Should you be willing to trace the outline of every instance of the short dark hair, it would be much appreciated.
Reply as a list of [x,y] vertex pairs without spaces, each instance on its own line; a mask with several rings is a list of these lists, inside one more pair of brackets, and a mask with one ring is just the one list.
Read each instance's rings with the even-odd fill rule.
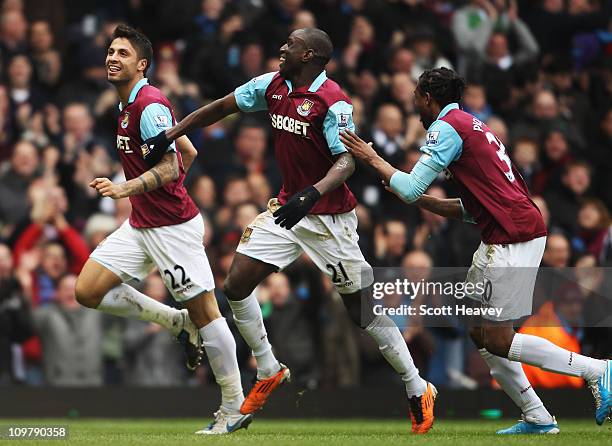
[[445,67],[427,70],[421,74],[418,80],[418,87],[422,93],[429,93],[438,104],[443,107],[451,103],[457,102],[461,101],[466,84],[465,80],[454,71]]
[[134,28],[124,24],[120,24],[115,29],[112,35],[112,40],[119,38],[126,38],[135,49],[139,59],[146,59],[147,65],[144,71],[145,77],[152,62],[153,54],[152,44],[148,37]]
[[305,42],[307,46],[315,51],[315,60],[319,62],[323,67],[328,63],[332,56],[333,50],[333,44],[328,34],[323,30],[316,28],[302,28],[301,30],[304,34]]

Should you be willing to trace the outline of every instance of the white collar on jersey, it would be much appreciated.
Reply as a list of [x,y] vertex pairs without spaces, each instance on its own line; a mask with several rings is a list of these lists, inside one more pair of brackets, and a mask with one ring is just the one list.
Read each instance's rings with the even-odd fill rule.
[[[135,84],[130,93],[128,100],[128,105],[134,102],[138,93],[142,87],[143,87],[148,84],[148,80],[147,78],[143,78]],[[123,107],[120,101],[119,106],[119,110],[122,111]]]
[[[312,83],[308,89],[309,92],[317,92],[318,90],[321,86],[327,79],[326,72],[327,71],[323,70]],[[290,94],[293,90],[292,85],[290,80],[286,79],[285,78],[285,82],[288,87],[288,91]]]
[[443,108],[440,113],[436,119],[438,120],[442,118],[452,110],[454,109],[458,109],[460,108],[458,103],[450,103]]

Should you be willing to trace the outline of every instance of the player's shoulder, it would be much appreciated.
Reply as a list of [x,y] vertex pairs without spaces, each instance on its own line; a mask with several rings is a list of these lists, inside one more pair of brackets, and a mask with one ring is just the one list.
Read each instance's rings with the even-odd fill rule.
[[345,102],[352,105],[350,98],[337,82],[330,78],[326,78],[317,91],[317,94],[329,107],[338,102]]
[[137,97],[135,102],[138,102],[141,108],[144,109],[149,105],[157,103],[165,105],[170,107],[170,102],[160,89],[154,86],[148,84],[143,86]]
[[435,122],[448,124],[457,130],[465,126],[472,126],[474,120],[474,116],[467,112],[459,108],[451,110],[444,116]]

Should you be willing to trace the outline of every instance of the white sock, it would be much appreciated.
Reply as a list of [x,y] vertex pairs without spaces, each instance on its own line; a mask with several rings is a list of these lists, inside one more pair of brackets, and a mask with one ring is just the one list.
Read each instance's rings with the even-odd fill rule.
[[224,317],[219,317],[198,330],[203,338],[203,345],[216,380],[221,389],[222,399],[221,406],[228,411],[237,413],[244,399],[239,368],[236,355],[236,345],[235,340]]
[[380,352],[394,369],[400,374],[405,384],[407,393],[409,397],[423,395],[427,388],[427,382],[419,376],[419,371],[414,364],[408,348],[404,339],[398,328],[390,318],[384,315],[376,317],[366,328],[366,332],[370,334],[378,344]]
[[541,337],[525,334],[515,333],[508,355],[508,360],[521,362],[538,367],[544,370],[572,376],[581,377],[588,381],[596,380],[605,372],[607,364],[605,360],[600,360],[584,356],[564,349]]
[[239,330],[246,342],[252,350],[257,362],[257,374],[258,378],[267,378],[277,373],[280,369],[280,365],[272,353],[272,348],[268,340],[259,303],[253,293],[246,298],[239,301],[227,300],[233,312],[234,319]]
[[110,290],[105,296],[96,309],[106,313],[127,318],[138,319],[157,323],[169,330],[173,335],[177,335],[182,319],[180,311],[167,305],[161,303],[141,293],[132,287],[125,284],[122,284]]
[[511,361],[505,358],[494,355],[483,348],[478,351],[489,367],[491,375],[499,384],[504,391],[522,411],[528,421],[538,424],[549,424],[553,423],[553,416],[547,411],[542,402],[529,382],[520,363]]

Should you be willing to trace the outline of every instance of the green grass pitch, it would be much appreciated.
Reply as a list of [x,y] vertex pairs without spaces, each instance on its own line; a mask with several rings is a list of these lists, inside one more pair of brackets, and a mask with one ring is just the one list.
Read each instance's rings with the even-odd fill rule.
[[510,425],[512,420],[487,421],[483,420],[439,420],[430,433],[424,436],[414,436],[409,433],[409,421],[367,420],[274,420],[256,419],[249,428],[230,435],[211,438],[193,435],[194,431],[202,427],[204,420],[192,419],[155,419],[113,420],[104,419],[36,420],[0,420],[0,425],[36,425],[65,424],[69,425],[69,439],[65,441],[55,440],[0,440],[3,445],[85,445],[89,446],[108,445],[116,446],[129,445],[165,446],[174,444],[179,445],[244,445],[263,446],[267,445],[316,446],[348,445],[353,446],[428,444],[432,445],[473,446],[499,444],[533,445],[537,444],[572,445],[610,445],[612,438],[612,422],[600,427],[591,420],[560,420],[561,431],[560,435],[502,437],[494,435],[495,430]]

